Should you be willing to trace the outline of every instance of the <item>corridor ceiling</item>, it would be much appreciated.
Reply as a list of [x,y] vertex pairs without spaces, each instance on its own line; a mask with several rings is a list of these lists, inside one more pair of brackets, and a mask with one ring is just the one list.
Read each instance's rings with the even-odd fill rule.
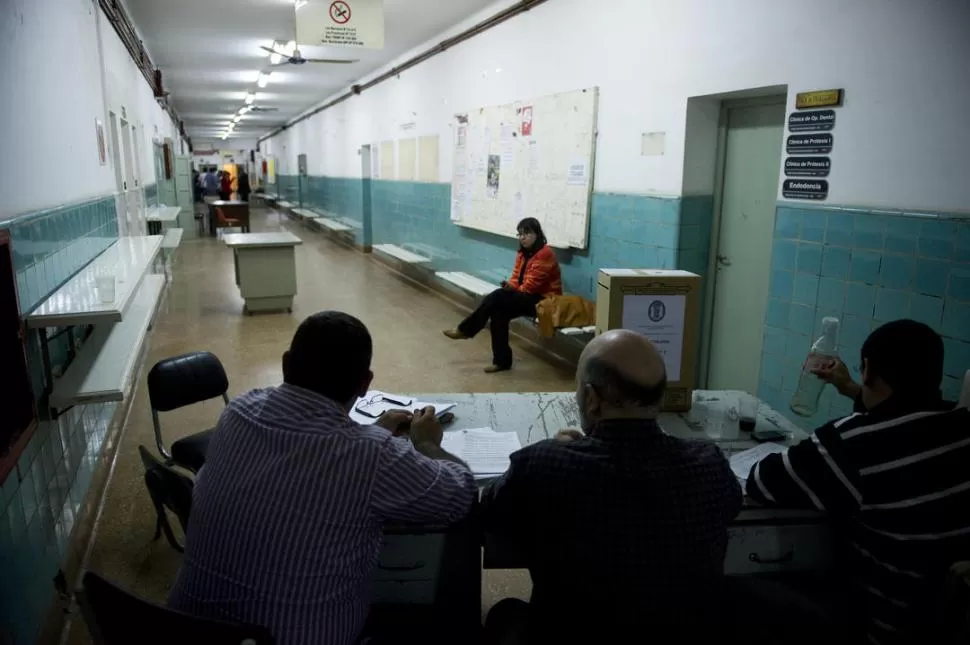
[[263,89],[256,88],[257,73],[269,67],[269,56],[260,46],[273,46],[273,42],[294,40],[294,0],[125,0],[126,7],[156,67],[162,71],[164,87],[171,94],[169,98],[185,124],[187,135],[195,139],[217,138],[243,104],[247,92],[256,91],[255,105],[279,109],[271,112],[250,112],[237,124],[232,139],[256,139],[329,96],[491,4],[495,0],[384,0],[385,22],[385,48],[381,50],[328,47],[299,47],[305,58],[359,59],[359,63],[347,65],[304,64],[274,68],[269,84]]

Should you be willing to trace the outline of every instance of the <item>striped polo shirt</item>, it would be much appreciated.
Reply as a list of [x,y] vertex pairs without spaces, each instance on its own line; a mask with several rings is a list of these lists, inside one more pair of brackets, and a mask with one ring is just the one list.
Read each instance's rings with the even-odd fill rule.
[[287,385],[253,391],[232,401],[221,416],[195,487],[183,563],[169,601],[171,607],[199,616],[239,621],[268,627],[278,645],[324,644],[341,645],[355,642],[364,627],[369,605],[369,582],[376,567],[384,522],[453,523],[468,513],[478,492],[472,474],[459,463],[433,460],[418,453],[407,439],[394,438],[384,428],[357,425],[334,401],[299,387]]
[[955,562],[970,556],[970,412],[939,401],[906,401],[890,399],[867,413],[857,413],[822,426],[808,439],[782,453],[767,457],[754,466],[747,481],[747,494],[762,504],[813,508],[840,517],[848,544],[846,555],[857,601],[852,605],[865,623],[868,641],[880,645],[921,642],[942,591],[947,570]]

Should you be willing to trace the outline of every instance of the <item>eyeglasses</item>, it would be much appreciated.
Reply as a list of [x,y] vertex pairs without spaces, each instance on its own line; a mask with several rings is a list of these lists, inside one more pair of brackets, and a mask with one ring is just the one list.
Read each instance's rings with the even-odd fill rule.
[[364,416],[370,418],[379,418],[386,410],[381,410],[376,414],[361,408],[368,408],[381,403],[388,403],[399,406],[406,407],[413,404],[413,399],[401,400],[388,397],[383,394],[378,394],[367,399],[363,400],[355,406],[355,411]]

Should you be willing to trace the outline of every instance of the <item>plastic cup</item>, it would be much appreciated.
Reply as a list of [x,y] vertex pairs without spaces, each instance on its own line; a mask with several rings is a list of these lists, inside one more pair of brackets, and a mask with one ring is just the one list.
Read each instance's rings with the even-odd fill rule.
[[739,397],[738,406],[738,419],[740,430],[746,432],[752,432],[755,428],[758,414],[759,402],[757,398],[749,394],[743,394]]

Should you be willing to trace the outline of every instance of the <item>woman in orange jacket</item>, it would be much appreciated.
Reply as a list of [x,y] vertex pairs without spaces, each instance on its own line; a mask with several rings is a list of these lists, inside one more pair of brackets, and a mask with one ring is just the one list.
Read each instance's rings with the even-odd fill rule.
[[562,284],[559,266],[554,251],[548,246],[539,221],[534,218],[525,218],[518,224],[517,229],[520,246],[511,277],[502,283],[501,288],[485,297],[479,307],[456,328],[443,332],[447,337],[456,340],[472,338],[489,323],[493,355],[492,364],[484,369],[488,373],[510,370],[512,363],[512,354],[508,339],[510,320],[522,316],[535,317],[537,304],[545,297],[562,294]]

